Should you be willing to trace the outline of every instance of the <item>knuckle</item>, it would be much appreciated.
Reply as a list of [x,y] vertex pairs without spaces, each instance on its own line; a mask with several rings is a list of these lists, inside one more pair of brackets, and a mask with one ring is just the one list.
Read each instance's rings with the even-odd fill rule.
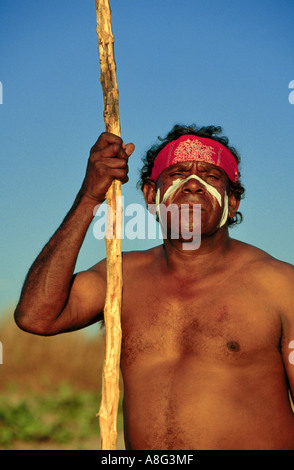
[[122,158],[121,157],[118,161],[119,167],[122,169],[128,169],[128,164],[126,160]]

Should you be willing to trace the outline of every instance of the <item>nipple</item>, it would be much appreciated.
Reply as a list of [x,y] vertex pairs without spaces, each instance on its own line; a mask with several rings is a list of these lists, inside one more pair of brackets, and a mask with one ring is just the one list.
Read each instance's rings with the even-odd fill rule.
[[234,341],[231,341],[227,342],[227,347],[230,351],[234,352],[238,352],[240,350],[240,346],[238,342]]

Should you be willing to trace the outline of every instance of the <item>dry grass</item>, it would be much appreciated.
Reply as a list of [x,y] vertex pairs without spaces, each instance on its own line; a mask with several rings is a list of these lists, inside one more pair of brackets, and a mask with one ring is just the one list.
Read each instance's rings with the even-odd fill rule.
[[16,326],[11,315],[0,326],[0,337],[3,347],[3,363],[0,370],[0,390],[4,390],[8,384],[17,383],[19,390],[31,389],[38,391],[47,391],[57,386],[62,382],[66,381],[77,387],[86,390],[97,390],[101,385],[101,373],[103,364],[104,344],[102,336],[97,334],[94,339],[88,339],[83,331],[68,333],[51,337],[41,337],[23,332]]
[[[12,314],[5,317],[0,324],[0,340],[3,346],[3,362],[0,366],[0,448],[23,449],[74,449],[78,448],[99,449],[100,443],[98,420],[95,415],[99,409],[102,371],[104,355],[104,339],[97,327],[97,334],[88,337],[84,330],[51,337],[40,337],[23,332],[15,325]],[[9,424],[14,415],[19,422],[25,421],[23,426],[10,433]],[[122,425],[122,417],[120,413],[118,448],[123,450]],[[36,416],[36,424],[33,417],[41,413],[42,417]],[[28,438],[30,431],[32,438]]]

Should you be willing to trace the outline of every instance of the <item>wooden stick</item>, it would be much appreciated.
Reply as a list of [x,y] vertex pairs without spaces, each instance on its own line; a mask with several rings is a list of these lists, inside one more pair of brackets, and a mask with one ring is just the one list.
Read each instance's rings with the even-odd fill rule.
[[[114,180],[106,195],[107,209],[107,227],[105,236],[107,265],[107,290],[104,310],[105,330],[105,356],[102,380],[102,395],[99,413],[101,440],[101,450],[115,450],[117,441],[117,414],[119,398],[119,380],[121,345],[121,311],[122,277],[121,234],[121,217],[122,213],[121,202],[121,181]],[[111,23],[111,12],[108,0],[95,0],[96,7],[98,44],[101,72],[100,79],[103,91],[104,105],[104,114],[105,130],[120,136],[120,128],[118,90],[116,76],[116,66],[114,56],[114,40]]]

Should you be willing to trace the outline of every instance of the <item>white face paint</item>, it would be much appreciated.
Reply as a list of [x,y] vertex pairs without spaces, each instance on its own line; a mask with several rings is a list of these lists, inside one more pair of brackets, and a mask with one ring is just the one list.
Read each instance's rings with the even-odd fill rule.
[[[185,179],[177,178],[179,179],[174,180],[172,184],[167,190],[164,194],[161,203],[164,204],[168,197],[189,180],[194,178],[200,182],[206,189],[217,201],[220,207],[222,207],[222,199],[221,195],[216,188],[206,182],[196,175],[191,175]],[[228,216],[228,196],[225,191],[224,200],[224,205],[222,217],[218,228],[220,228],[226,223]],[[160,189],[158,188],[156,195],[156,205],[157,213],[160,220]]]

